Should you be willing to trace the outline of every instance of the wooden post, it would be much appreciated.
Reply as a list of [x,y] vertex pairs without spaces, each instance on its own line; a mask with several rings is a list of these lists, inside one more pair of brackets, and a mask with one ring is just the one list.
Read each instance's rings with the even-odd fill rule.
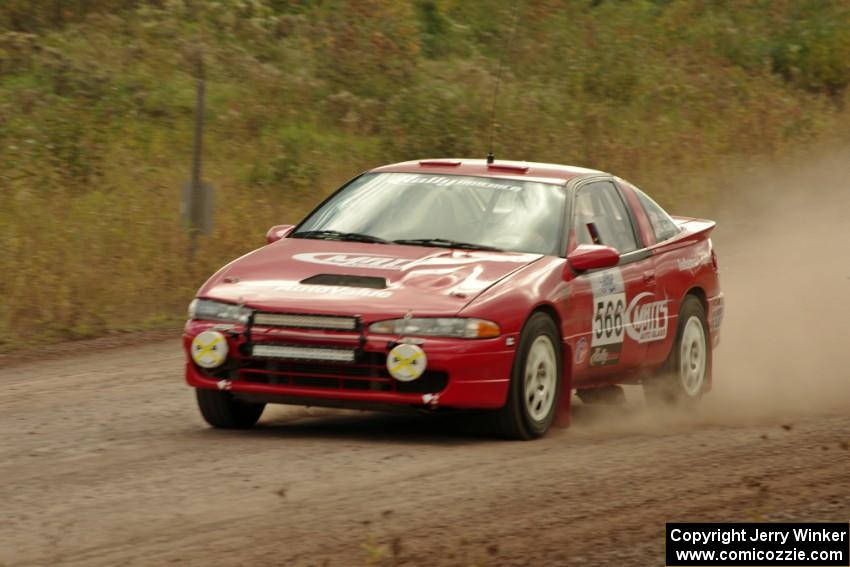
[[188,215],[190,236],[189,253],[189,262],[194,261],[197,249],[197,241],[203,222],[204,197],[203,193],[204,189],[202,179],[202,160],[205,111],[205,73],[203,52],[198,50],[196,64],[196,101],[194,119],[193,159],[189,201],[188,206]]

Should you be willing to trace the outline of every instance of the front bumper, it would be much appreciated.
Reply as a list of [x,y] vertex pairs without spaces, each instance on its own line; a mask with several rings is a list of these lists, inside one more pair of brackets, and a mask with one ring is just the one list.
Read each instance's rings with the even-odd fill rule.
[[[248,337],[243,327],[237,326],[224,330],[220,324],[203,321],[188,321],[183,337],[188,359],[185,374],[187,383],[195,388],[223,389],[253,400],[304,405],[320,405],[371,409],[383,406],[474,408],[500,408],[506,401],[515,348],[506,346],[506,339],[517,335],[505,335],[492,339],[471,340],[442,338],[423,338],[420,345],[426,353],[428,361],[426,373],[414,382],[402,383],[390,378],[385,366],[386,355],[401,337],[339,332],[253,327]],[[354,363],[267,360],[251,356],[250,342],[266,344],[292,344],[323,347],[356,347],[359,354]],[[213,370],[202,369],[193,363],[189,354],[193,337],[211,328],[221,330],[228,340],[229,358],[224,365]]]

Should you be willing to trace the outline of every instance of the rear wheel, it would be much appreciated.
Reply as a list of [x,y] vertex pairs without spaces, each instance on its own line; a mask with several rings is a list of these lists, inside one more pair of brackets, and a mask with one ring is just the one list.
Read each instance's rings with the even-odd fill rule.
[[561,352],[559,334],[556,325],[548,315],[539,312],[532,315],[523,329],[513,367],[507,403],[493,415],[495,427],[499,435],[507,438],[528,440],[542,436],[549,428],[554,418],[559,400],[562,370]]
[[253,427],[259,419],[266,405],[246,402],[236,399],[231,392],[197,388],[196,393],[198,405],[201,413],[206,422],[215,428],[234,429],[244,429]]
[[648,401],[670,404],[695,403],[702,397],[710,367],[711,352],[708,339],[708,334],[704,308],[700,300],[694,296],[687,295],[680,310],[675,343],[667,361],[659,373],[645,380],[643,384],[645,395]]

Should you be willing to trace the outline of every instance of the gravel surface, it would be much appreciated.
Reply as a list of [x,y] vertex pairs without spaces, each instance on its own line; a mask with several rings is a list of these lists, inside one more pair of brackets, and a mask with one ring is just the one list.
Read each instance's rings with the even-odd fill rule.
[[280,407],[269,408],[258,429],[242,433],[208,430],[195,411],[192,391],[180,382],[182,358],[177,340],[18,366],[3,380],[0,402],[0,476],[0,563],[7,565],[162,565],[170,563],[206,565],[366,565],[371,559],[390,565],[500,565],[661,564],[664,521],[847,520],[850,516],[850,415],[825,410],[816,416],[790,411],[781,416],[733,415],[711,403],[693,415],[652,415],[636,396],[621,407],[576,406],[573,426],[532,443],[495,441],[479,435],[467,417],[400,416]]
[[[649,412],[637,388],[628,389],[626,405],[609,407],[575,405],[572,428],[555,430],[537,442],[503,442],[481,436],[467,416],[401,416],[281,407],[269,408],[256,431],[226,432],[208,429],[197,414],[192,391],[182,383],[183,356],[177,338],[108,343],[56,352],[48,359],[0,359],[0,565],[325,565],[530,566],[663,564],[663,525],[669,521],[850,521],[850,373],[845,357],[850,345],[850,230],[847,158],[787,173],[751,173],[745,183],[764,186],[767,193],[738,202],[723,216],[716,235],[728,310],[715,370],[715,388],[698,410],[687,414]],[[780,191],[775,180],[803,192]],[[826,188],[842,189],[827,197]]]

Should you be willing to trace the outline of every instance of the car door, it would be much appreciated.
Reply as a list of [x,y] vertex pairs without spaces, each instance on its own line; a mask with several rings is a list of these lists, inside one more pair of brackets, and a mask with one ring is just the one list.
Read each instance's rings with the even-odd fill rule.
[[612,376],[626,374],[639,368],[647,349],[646,338],[634,324],[636,306],[650,293],[655,292],[655,280],[652,259],[637,229],[633,214],[620,190],[610,178],[596,178],[584,182],[576,187],[573,198],[568,253],[581,244],[599,244],[614,247],[621,255],[620,263],[615,267],[576,274],[570,282],[570,291],[567,303],[567,328],[564,335],[572,346],[574,355],[574,381],[577,385],[609,381]]
[[[662,209],[657,203],[635,186],[622,180],[618,180],[625,193],[626,198],[631,203],[646,236],[647,243],[653,253],[653,263],[657,281],[657,295],[646,299],[644,304],[656,308],[647,315],[655,316],[658,321],[650,321],[654,326],[654,331],[648,338],[648,349],[646,355],[647,366],[657,366],[667,358],[673,345],[680,299],[686,290],[694,269],[710,261],[710,246],[695,250],[690,246],[683,245],[671,247],[664,245],[680,233],[681,229],[667,212]],[[648,309],[644,307],[638,307],[638,316]]]

